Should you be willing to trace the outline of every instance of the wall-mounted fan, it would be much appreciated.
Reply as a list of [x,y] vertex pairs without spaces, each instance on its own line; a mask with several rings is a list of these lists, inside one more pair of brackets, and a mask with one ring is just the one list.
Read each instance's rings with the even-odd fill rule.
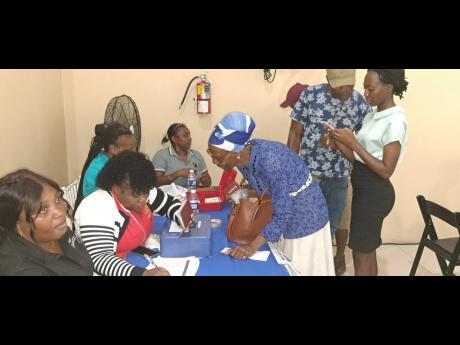
[[123,95],[112,98],[107,106],[105,114],[104,123],[109,124],[115,121],[118,122],[127,128],[133,133],[137,140],[136,152],[139,151],[141,140],[141,122],[139,112],[136,104],[131,97],[123,94]]

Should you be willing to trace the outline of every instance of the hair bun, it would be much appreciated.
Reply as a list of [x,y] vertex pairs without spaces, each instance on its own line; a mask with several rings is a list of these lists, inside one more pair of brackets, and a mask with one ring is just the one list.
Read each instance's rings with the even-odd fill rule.
[[100,124],[97,124],[95,127],[95,135],[99,137],[100,136],[102,136],[104,132],[108,125],[104,123]]
[[169,140],[167,135],[165,134],[161,142],[161,144],[164,144],[168,142]]

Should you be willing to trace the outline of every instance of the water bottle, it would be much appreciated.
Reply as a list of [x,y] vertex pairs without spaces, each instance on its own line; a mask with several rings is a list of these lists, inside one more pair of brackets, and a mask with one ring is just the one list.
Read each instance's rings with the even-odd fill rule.
[[196,189],[197,184],[197,180],[195,172],[192,168],[191,170],[190,168],[187,180],[187,188],[189,192]]
[[190,193],[190,199],[189,199],[192,210],[194,215],[196,216],[199,212],[199,200],[195,189],[192,189]]

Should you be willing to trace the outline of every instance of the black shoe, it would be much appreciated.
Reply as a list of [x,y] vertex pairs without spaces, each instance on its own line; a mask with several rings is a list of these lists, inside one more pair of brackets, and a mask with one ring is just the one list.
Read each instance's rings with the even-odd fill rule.
[[342,256],[338,258],[337,257],[334,257],[334,261],[335,271],[336,276],[340,276],[344,274],[346,272],[346,268],[345,255]]

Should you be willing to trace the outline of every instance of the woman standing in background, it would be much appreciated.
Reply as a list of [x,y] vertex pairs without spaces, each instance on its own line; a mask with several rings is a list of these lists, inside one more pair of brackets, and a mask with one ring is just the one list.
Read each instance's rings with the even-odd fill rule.
[[351,177],[353,191],[349,246],[353,251],[353,257],[355,269],[355,275],[378,275],[376,249],[382,244],[381,233],[383,221],[391,211],[395,202],[395,192],[390,180],[407,147],[407,122],[404,109],[394,103],[394,95],[401,97],[407,89],[408,83],[405,79],[405,69],[369,69],[364,80],[365,97],[370,105],[377,107],[376,111],[370,113],[364,118],[361,130],[354,136],[352,130],[327,128],[331,138],[338,148],[354,165]]

